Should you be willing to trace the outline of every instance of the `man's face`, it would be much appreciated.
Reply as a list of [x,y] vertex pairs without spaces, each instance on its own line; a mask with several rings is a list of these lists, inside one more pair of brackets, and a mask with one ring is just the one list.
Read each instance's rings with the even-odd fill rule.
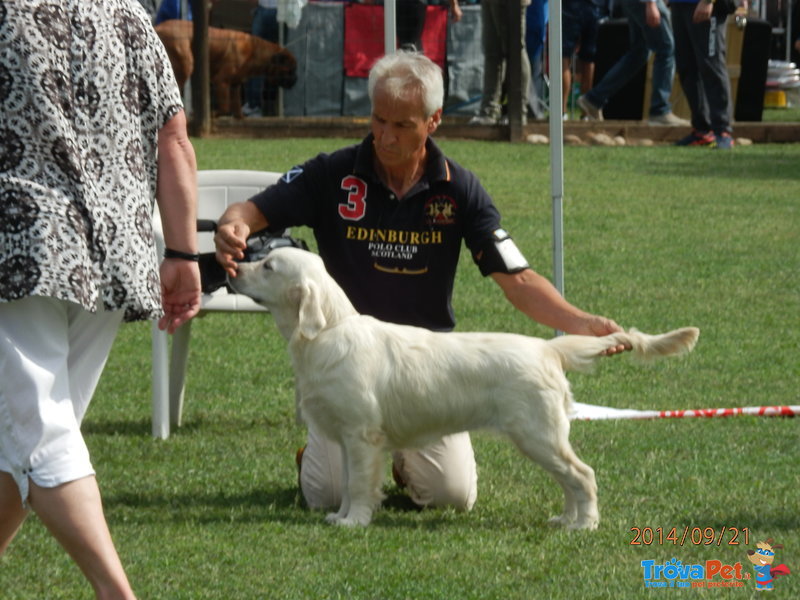
[[422,100],[416,95],[400,98],[392,98],[380,84],[374,89],[371,123],[371,128],[374,138],[374,149],[379,162],[388,168],[414,164],[423,151],[426,139],[436,128],[441,118],[441,109],[430,117],[425,118]]

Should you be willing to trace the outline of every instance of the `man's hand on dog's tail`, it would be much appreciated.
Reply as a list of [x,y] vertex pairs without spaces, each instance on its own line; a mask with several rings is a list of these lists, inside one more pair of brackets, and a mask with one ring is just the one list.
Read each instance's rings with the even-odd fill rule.
[[[588,321],[588,329],[591,334],[600,337],[624,331],[614,320],[605,317],[597,316],[591,316]],[[601,352],[601,356],[610,356],[631,350],[632,346],[628,343],[621,343],[618,345],[610,347]]]

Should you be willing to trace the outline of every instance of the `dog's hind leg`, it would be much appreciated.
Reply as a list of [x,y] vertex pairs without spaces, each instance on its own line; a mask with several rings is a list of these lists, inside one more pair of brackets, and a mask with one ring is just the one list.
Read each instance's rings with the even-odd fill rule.
[[550,520],[550,524],[562,526],[572,529],[596,529],[599,522],[599,514],[597,506],[597,489],[594,471],[577,457],[569,442],[569,422],[565,414],[559,410],[545,416],[532,417],[526,422],[520,422],[512,429],[507,432],[516,445],[524,454],[544,468],[562,487],[565,497],[565,505],[563,514]]
[[344,438],[342,443],[344,460],[342,502],[339,512],[328,516],[326,520],[331,523],[348,526],[359,525],[365,526],[369,524],[373,513],[383,498],[381,491],[382,467],[382,445],[372,443],[359,434]]
[[347,516],[350,506],[350,499],[348,483],[349,475],[347,451],[344,445],[340,445],[341,453],[341,482],[340,486],[341,492],[341,499],[339,508],[337,512],[326,515],[326,522],[331,523],[338,523]]

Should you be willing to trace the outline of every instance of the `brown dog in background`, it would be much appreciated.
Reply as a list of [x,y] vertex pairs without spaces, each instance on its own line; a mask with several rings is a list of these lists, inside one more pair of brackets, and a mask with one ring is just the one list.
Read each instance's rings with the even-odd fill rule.
[[[296,83],[296,59],[288,50],[274,43],[241,31],[209,27],[209,55],[211,82],[215,88],[216,112],[221,115],[233,114],[235,118],[242,118],[241,85],[253,76],[266,76],[265,84],[289,89]],[[155,29],[166,49],[179,86],[182,88],[193,72],[194,62],[192,51],[193,25],[189,20],[168,20],[157,25]]]

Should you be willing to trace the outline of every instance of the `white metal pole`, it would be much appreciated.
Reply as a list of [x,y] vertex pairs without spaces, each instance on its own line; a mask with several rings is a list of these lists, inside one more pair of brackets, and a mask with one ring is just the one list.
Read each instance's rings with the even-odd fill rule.
[[549,93],[549,119],[551,162],[552,217],[553,231],[554,285],[563,297],[564,294],[563,241],[563,148],[562,93],[562,51],[561,0],[549,0],[549,32],[548,59],[550,80]]
[[394,54],[396,51],[396,0],[385,0],[384,5],[384,31],[385,53],[387,55]]

